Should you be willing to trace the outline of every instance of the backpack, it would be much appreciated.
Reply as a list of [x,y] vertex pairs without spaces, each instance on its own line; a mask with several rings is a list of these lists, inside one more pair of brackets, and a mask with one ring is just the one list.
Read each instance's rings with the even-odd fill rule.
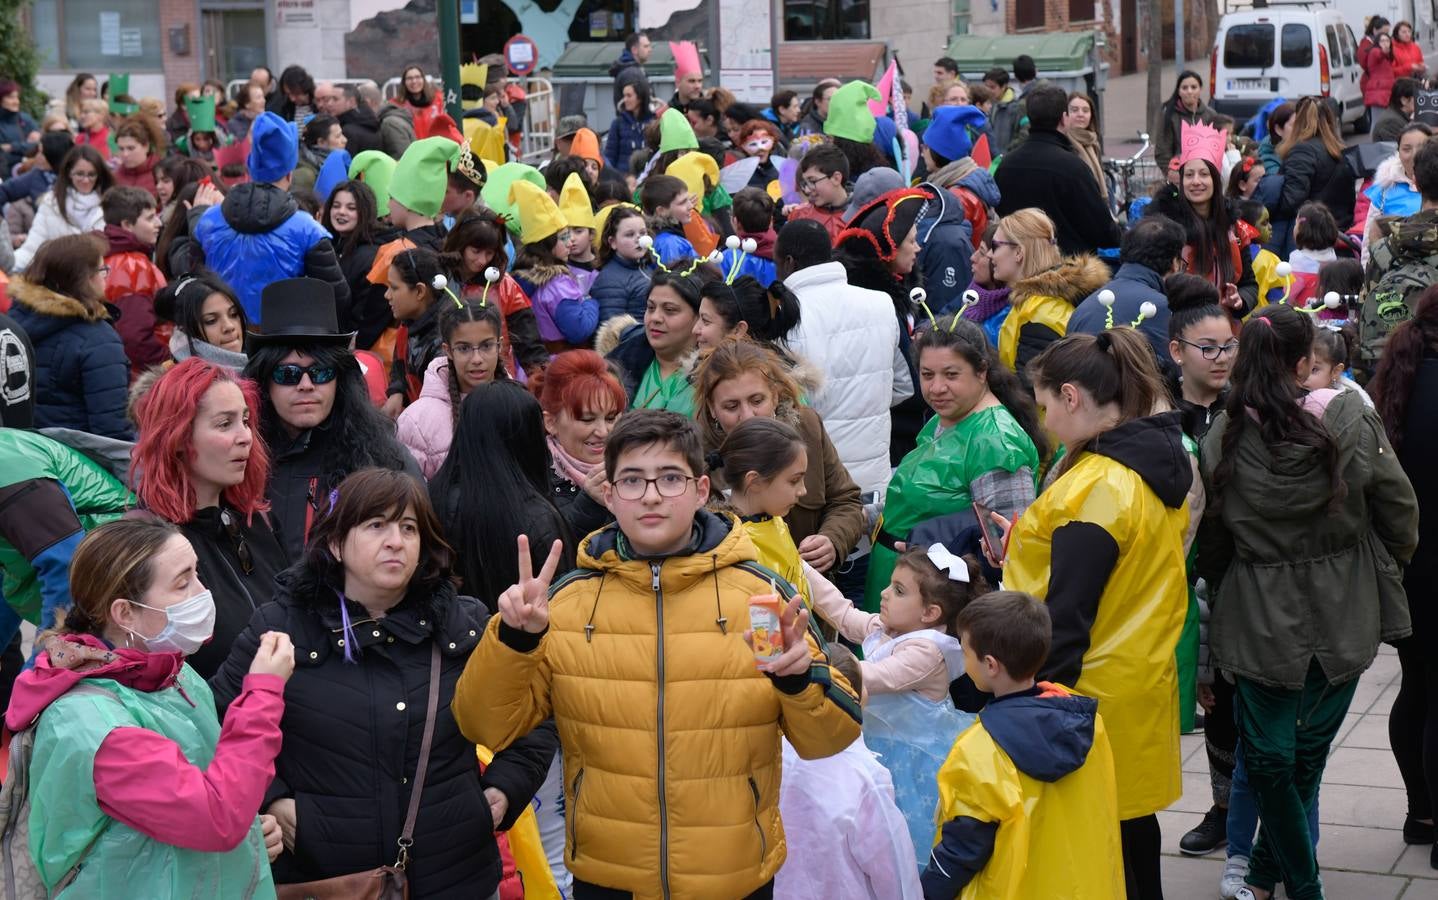
[[[1359,324],[1360,354],[1364,367],[1371,372],[1377,361],[1388,335],[1395,326],[1412,317],[1413,308],[1422,292],[1438,281],[1438,255],[1418,257],[1398,256],[1390,245],[1390,238],[1376,241],[1370,253],[1368,287],[1363,298]],[[1372,275],[1381,272],[1375,283]]]
[[1021,99],[1016,96],[1012,101],[993,104],[988,131],[991,153],[996,157],[1006,152],[1017,128],[1022,114]]
[[[29,793],[29,772],[33,751],[35,729],[33,724],[14,734],[9,749],[9,759],[4,781],[0,788],[0,857],[3,861],[4,900],[46,900],[63,892],[78,875],[84,860],[104,833],[104,827],[83,851],[76,863],[57,883],[53,892],[47,890],[31,856],[29,840],[29,820],[31,809]],[[71,692],[115,697],[114,693],[82,679],[71,688]]]

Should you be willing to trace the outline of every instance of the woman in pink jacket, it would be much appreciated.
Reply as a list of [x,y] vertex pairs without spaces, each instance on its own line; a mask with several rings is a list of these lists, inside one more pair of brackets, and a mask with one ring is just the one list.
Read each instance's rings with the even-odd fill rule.
[[34,667],[17,678],[5,721],[12,730],[35,729],[29,774],[31,860],[50,895],[164,897],[191,895],[199,884],[216,897],[275,897],[268,861],[280,851],[280,832],[273,819],[262,823],[255,813],[275,772],[274,761],[280,749],[284,686],[294,667],[294,650],[286,634],[265,633],[242,686],[221,727],[209,687],[183,660],[209,639],[216,612],[209,592],[198,579],[196,554],[174,525],[151,519],[126,519],[103,525],[84,538],[72,557],[69,585],[74,604]]
[[457,301],[446,296],[437,301],[448,304],[439,317],[442,354],[431,361],[425,372],[419,398],[401,413],[397,423],[399,439],[413,454],[425,478],[432,478],[448,455],[462,400],[478,385],[509,377],[500,359],[503,327],[498,304],[478,301]]

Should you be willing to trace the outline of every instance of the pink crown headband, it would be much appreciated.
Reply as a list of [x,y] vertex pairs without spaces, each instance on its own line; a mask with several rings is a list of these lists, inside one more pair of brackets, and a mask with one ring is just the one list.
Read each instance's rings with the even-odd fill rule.
[[1228,134],[1203,123],[1194,125],[1184,122],[1181,127],[1179,162],[1180,167],[1192,159],[1200,159],[1211,163],[1215,169],[1222,171],[1223,159],[1227,148]]

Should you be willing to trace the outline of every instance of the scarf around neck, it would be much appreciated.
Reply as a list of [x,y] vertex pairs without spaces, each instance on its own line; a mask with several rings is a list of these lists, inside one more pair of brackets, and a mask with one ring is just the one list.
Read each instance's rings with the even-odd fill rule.
[[602,463],[587,463],[569,454],[553,436],[549,435],[546,439],[552,456],[552,467],[557,475],[582,488],[587,478]]
[[978,294],[979,300],[975,305],[963,311],[963,317],[979,323],[983,323],[1007,306],[1010,289],[1007,285],[994,288],[984,288],[976,282],[971,282],[968,288]]

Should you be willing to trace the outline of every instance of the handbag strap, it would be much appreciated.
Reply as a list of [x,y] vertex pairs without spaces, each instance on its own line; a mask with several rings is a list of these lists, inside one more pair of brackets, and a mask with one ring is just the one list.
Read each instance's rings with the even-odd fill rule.
[[404,870],[408,862],[410,849],[413,844],[413,834],[422,797],[428,766],[439,701],[441,674],[441,655],[437,642],[432,642],[432,652],[426,717],[418,762],[409,804],[401,836],[398,840],[399,852],[395,865],[397,869]]

